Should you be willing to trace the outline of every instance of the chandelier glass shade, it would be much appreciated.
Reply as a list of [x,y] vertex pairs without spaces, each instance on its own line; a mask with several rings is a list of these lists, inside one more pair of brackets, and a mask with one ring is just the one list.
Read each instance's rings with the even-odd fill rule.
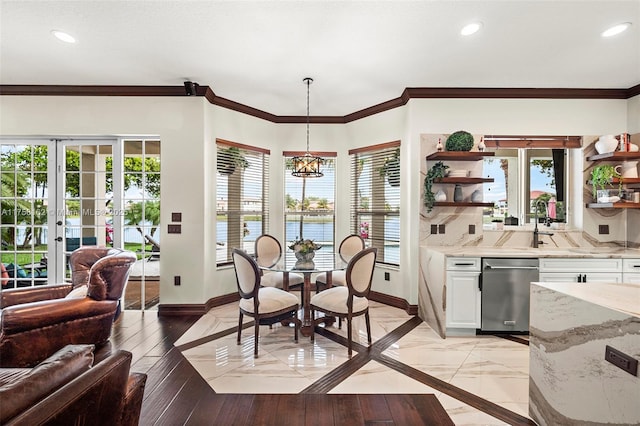
[[303,79],[303,81],[307,86],[307,115],[306,128],[307,132],[306,143],[306,153],[302,156],[296,156],[292,158],[293,168],[292,175],[296,177],[308,178],[311,177],[322,177],[323,173],[321,172],[320,167],[324,160],[321,157],[312,155],[309,150],[309,87],[313,80],[314,79],[308,77]]

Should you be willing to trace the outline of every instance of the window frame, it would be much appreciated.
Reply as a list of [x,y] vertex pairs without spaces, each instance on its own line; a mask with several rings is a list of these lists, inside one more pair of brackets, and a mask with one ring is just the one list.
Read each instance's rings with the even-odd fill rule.
[[[400,153],[401,140],[383,143],[349,150],[350,162],[350,227],[353,233],[361,235],[369,246],[378,248],[377,264],[396,268],[400,267],[400,216],[402,207],[400,202],[402,183],[402,178],[398,179],[397,186],[389,184],[388,179],[380,173],[387,161],[397,155],[398,163],[398,172],[401,177],[402,165]],[[361,198],[362,191],[373,195],[384,193],[383,201],[385,208],[381,211],[368,206],[362,209]],[[397,256],[397,261],[390,261],[386,256],[386,249],[395,245],[398,247]],[[390,218],[397,218],[397,228],[389,236],[386,224]],[[369,176],[369,183],[360,184],[360,179]],[[380,201],[374,199],[370,203],[379,205]],[[371,160],[371,166],[366,165],[366,160]],[[382,237],[379,233],[378,229],[382,229]],[[392,210],[387,210],[387,206],[391,206]],[[367,168],[366,175],[363,168]],[[394,191],[388,196],[389,191]]]
[[[226,256],[216,254],[216,267],[222,267],[232,265],[231,253],[234,245],[240,246],[250,254],[253,254],[255,238],[269,231],[269,170],[270,150],[264,148],[216,138],[216,165],[216,250],[220,240],[220,233],[218,227],[221,216],[226,216],[226,234],[223,242],[226,247]],[[258,163],[257,172],[253,171],[250,176],[244,172],[250,167],[244,168],[242,173],[238,174],[237,169],[229,174],[224,173],[218,168],[221,149],[238,148],[244,159],[248,161],[252,160]],[[233,203],[240,204],[238,208],[230,209],[229,205],[231,201],[228,178],[232,176],[236,180],[235,185],[240,185],[239,189],[230,193],[238,195]],[[252,190],[258,185],[260,194],[256,199],[255,208],[248,209],[244,208],[250,204],[250,197],[246,196],[245,189]],[[253,232],[246,225],[245,216],[256,216],[260,217],[259,228]],[[228,163],[219,163],[223,171]],[[227,196],[225,209],[225,198],[220,196],[222,192]],[[228,181],[223,184],[224,175]],[[236,223],[231,231],[232,222]],[[248,236],[250,240],[245,240]],[[235,235],[232,240],[231,236]]]

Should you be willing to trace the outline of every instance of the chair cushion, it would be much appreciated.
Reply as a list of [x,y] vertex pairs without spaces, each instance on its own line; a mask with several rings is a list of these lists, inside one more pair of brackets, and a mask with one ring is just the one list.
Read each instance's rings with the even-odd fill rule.
[[[297,309],[299,305],[298,298],[294,295],[283,290],[271,287],[263,287],[258,290],[259,306],[259,314],[266,314],[279,311],[287,308],[294,307]],[[253,313],[254,307],[253,302],[253,298],[241,299],[238,306],[245,311]]]
[[[339,286],[341,287],[333,287],[327,290],[321,292],[313,296],[310,300],[310,304],[321,309],[337,313],[348,314],[347,301],[349,291],[347,287]],[[368,308],[368,299],[363,297],[354,297],[353,304],[353,312],[358,312]]]
[[14,265],[13,263],[9,263],[6,267],[6,270],[11,278],[27,278],[27,276],[26,272],[22,267],[18,265]]
[[[338,286],[347,286],[346,279],[346,271],[342,270],[332,271],[332,285]],[[316,283],[326,284],[327,280],[326,273],[320,273],[316,278]]]
[[87,296],[88,289],[88,285],[83,285],[74,289],[65,296],[65,298],[83,298]]
[[[265,272],[261,279],[261,285],[267,287],[272,287],[283,288],[284,272]],[[303,275],[296,273],[289,273],[289,286],[299,285],[303,284],[304,280]]]

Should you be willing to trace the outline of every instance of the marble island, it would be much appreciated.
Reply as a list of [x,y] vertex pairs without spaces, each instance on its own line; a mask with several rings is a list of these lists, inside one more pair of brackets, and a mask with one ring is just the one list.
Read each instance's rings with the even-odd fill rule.
[[629,285],[612,285],[601,283],[592,283],[588,286],[578,283],[546,283],[536,282],[531,284],[529,414],[539,425],[574,424],[640,424],[640,378],[617,367],[605,359],[605,347],[609,346],[640,362],[640,287]]
[[421,250],[431,250],[439,252],[446,256],[467,257],[523,257],[534,258],[557,257],[578,258],[583,257],[587,258],[598,257],[627,258],[640,258],[640,249],[632,249],[612,247],[541,247],[537,248],[527,247],[503,247],[464,246],[462,247],[422,247]]

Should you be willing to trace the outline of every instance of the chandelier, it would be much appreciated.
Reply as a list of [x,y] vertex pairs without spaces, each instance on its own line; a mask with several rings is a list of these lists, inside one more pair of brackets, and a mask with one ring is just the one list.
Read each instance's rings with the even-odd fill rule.
[[307,128],[306,139],[306,153],[302,156],[296,156],[292,158],[293,166],[293,170],[292,175],[296,177],[308,178],[309,177],[321,177],[324,175],[320,170],[320,166],[324,160],[321,157],[312,155],[309,150],[309,87],[313,80],[314,79],[308,77],[303,79],[303,81],[307,86],[307,115],[306,124]]

